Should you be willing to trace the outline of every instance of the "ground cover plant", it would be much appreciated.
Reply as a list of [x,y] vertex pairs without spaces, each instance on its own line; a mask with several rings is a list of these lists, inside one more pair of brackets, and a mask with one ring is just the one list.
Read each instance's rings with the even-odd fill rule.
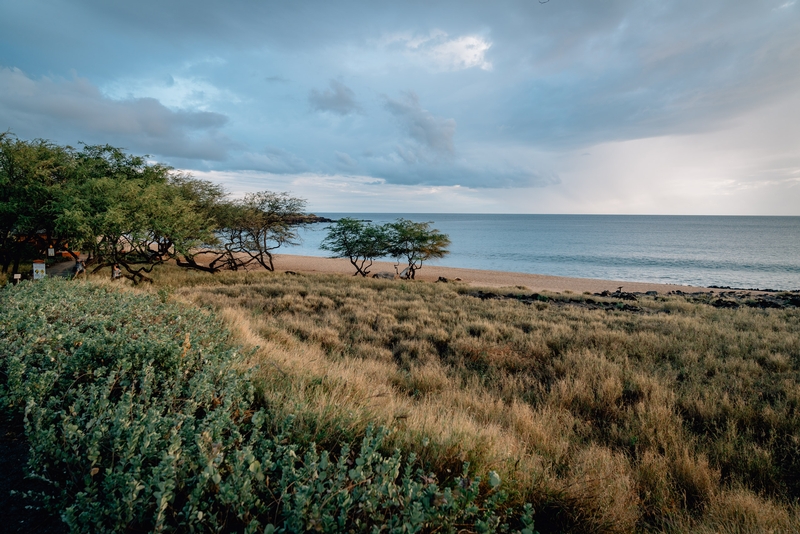
[[166,289],[158,295],[125,291],[110,284],[48,280],[0,289],[0,407],[6,416],[23,418],[30,449],[28,470],[49,488],[42,498],[76,532],[168,531],[189,532],[229,532],[372,531],[378,528],[390,532],[520,529],[531,533],[533,508],[510,506],[496,471],[477,476],[464,461],[455,476],[439,481],[415,456],[391,447],[391,429],[372,424],[349,433],[321,420],[316,427],[321,440],[310,439],[306,423],[298,423],[290,402],[279,403],[254,386],[271,374],[286,378],[278,368],[253,368],[259,362],[237,351],[227,331],[206,311],[171,302]]
[[800,312],[789,295],[783,308],[720,306],[717,297],[598,295],[533,295],[517,288],[518,298],[489,298],[496,293],[463,285],[272,273],[224,273],[212,279],[199,273],[169,272],[157,281],[162,295],[213,308],[231,325],[238,340],[256,349],[253,359],[262,365],[253,377],[259,394],[271,408],[293,414],[297,431],[316,443],[334,444],[376,423],[395,429],[386,439],[394,446],[415,452],[423,466],[441,481],[457,480],[464,460],[479,472],[497,471],[514,503],[532,502],[539,531],[606,532],[662,531],[685,532],[793,532],[800,529],[797,504],[800,475]]

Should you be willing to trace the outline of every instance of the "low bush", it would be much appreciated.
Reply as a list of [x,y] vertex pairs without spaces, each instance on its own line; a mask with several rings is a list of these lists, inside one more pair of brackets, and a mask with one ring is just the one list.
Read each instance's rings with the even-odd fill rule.
[[228,333],[207,313],[168,302],[166,298],[123,292],[100,285],[49,280],[0,289],[0,407],[23,417],[30,446],[29,472],[53,488],[45,498],[75,533],[132,530],[198,532],[386,531],[399,532],[474,530],[494,531],[513,518],[513,525],[531,533],[533,509],[507,510],[498,474],[491,471],[485,479],[470,474],[466,464],[462,475],[444,484],[422,471],[414,456],[384,450],[388,429],[369,427],[359,439],[327,451],[295,439],[293,417],[259,402],[239,353],[231,345]]

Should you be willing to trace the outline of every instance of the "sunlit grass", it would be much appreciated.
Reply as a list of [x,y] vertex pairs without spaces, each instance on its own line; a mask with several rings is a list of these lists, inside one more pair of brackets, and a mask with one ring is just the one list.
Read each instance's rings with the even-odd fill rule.
[[250,363],[258,366],[259,390],[269,404],[295,416],[310,441],[332,445],[362,434],[369,422],[390,425],[392,444],[415,451],[442,480],[458,475],[465,460],[479,471],[496,470],[517,498],[535,503],[537,528],[584,531],[687,530],[710,532],[798,531],[797,500],[800,493],[800,311],[796,309],[719,309],[678,297],[640,297],[638,312],[590,309],[580,306],[586,295],[551,295],[552,301],[478,300],[468,286],[274,273],[224,273],[212,275],[164,269],[154,289],[164,295],[218,310],[243,345],[258,347]]

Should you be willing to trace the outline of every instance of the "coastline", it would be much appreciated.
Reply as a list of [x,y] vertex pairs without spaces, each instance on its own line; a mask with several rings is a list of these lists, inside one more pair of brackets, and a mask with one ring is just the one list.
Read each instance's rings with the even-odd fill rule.
[[[614,291],[621,286],[625,292],[643,293],[649,291],[667,293],[671,291],[696,292],[713,292],[730,291],[725,289],[680,285],[565,277],[500,271],[438,266],[425,264],[416,274],[416,279],[433,282],[442,277],[450,281],[460,278],[460,282],[477,287],[524,287],[532,291],[566,292],[581,293],[585,292],[598,293],[605,291]],[[327,274],[338,273],[351,275],[356,271],[347,259],[283,254],[275,254],[275,268],[277,272],[323,273]],[[370,275],[380,272],[395,273],[394,262],[376,261],[370,269]]]

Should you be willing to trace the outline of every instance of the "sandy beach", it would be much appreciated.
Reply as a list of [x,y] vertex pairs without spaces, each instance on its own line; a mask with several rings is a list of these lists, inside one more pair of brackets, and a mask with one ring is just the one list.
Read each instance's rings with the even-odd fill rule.
[[[625,292],[638,292],[655,291],[662,293],[679,290],[684,292],[713,291],[707,288],[679,285],[607,280],[576,278],[520,273],[437,266],[425,264],[416,274],[416,280],[435,281],[442,277],[452,281],[460,277],[462,283],[483,287],[524,287],[533,291],[567,292],[580,293],[587,292],[598,293],[605,290],[614,291],[621,286]],[[318,257],[280,254],[275,256],[275,271],[290,271],[306,273],[339,273],[351,275],[356,271],[347,259],[334,259]],[[370,275],[380,272],[395,272],[394,263],[380,261],[374,263],[369,271]]]

